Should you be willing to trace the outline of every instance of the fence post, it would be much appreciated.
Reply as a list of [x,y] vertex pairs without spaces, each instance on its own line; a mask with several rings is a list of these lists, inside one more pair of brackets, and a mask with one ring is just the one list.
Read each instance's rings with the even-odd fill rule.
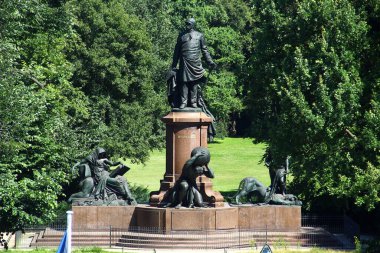
[[205,230],[206,234],[206,251],[208,248],[208,236],[207,229]]
[[67,249],[67,253],[71,253],[72,239],[72,219],[73,211],[67,211],[67,239],[66,243]]
[[138,248],[141,248],[142,244],[141,246],[140,232],[140,227],[137,228],[138,232]]
[[174,237],[174,231],[172,230],[170,230],[171,236],[171,240],[172,244],[171,242],[172,246],[172,250],[174,250],[175,246],[174,248],[174,243],[175,243],[174,239],[175,235]]
[[19,230],[15,232],[15,246],[16,250],[18,248],[21,241],[22,231]]
[[109,248],[113,247],[112,246],[112,225],[110,225],[109,230]]

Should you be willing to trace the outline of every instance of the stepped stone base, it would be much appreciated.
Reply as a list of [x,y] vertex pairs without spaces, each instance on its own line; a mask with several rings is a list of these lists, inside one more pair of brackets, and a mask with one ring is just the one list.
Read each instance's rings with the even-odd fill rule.
[[[114,246],[126,248],[167,249],[203,249],[201,250],[210,249],[234,248],[238,247],[243,248],[251,248],[255,246],[260,249],[266,242],[270,245],[275,245],[280,242],[289,247],[311,247],[348,248],[333,235],[322,228],[303,227],[297,232],[267,231],[244,230],[219,230],[212,233],[204,231],[188,231],[178,232],[174,231],[170,234],[158,233],[149,233],[149,231],[140,231],[114,230],[110,234],[110,227],[106,230],[91,229],[73,230],[72,239],[72,243],[74,247],[79,247],[94,246],[105,247]],[[62,230],[59,231],[48,228],[35,234],[32,243],[20,247],[31,247],[35,248],[46,247],[57,247],[64,233]],[[354,244],[350,247],[354,248]]]
[[117,228],[127,228],[131,226],[136,226],[135,221],[134,214],[135,210],[135,206],[72,206],[73,216],[73,229],[93,229],[110,227],[111,226]]
[[249,230],[220,230],[213,233],[205,232],[176,232],[169,234],[153,234],[141,232],[129,231],[124,232],[116,243],[116,246],[129,248],[162,249],[211,249],[242,248],[262,248],[267,243],[272,246],[277,245],[281,242],[288,247],[298,248],[305,247],[314,247],[318,246],[336,248],[342,248],[343,246],[334,236],[326,231],[322,228],[302,228],[297,232],[282,232],[280,231],[272,232]]
[[80,229],[102,228],[111,226],[115,228],[126,229],[131,229],[136,227],[147,228],[153,228],[167,232],[174,231],[207,231],[231,229],[263,229],[283,231],[299,231],[301,227],[301,208],[298,206],[239,206],[231,207],[226,204],[226,207],[210,208],[197,208],[191,209],[185,208],[181,209],[152,207],[147,205],[129,206],[73,206],[73,229]]

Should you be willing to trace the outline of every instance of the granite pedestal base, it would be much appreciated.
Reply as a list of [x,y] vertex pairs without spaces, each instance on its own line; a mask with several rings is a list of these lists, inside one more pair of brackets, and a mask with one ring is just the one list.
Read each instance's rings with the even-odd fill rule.
[[232,229],[272,230],[283,231],[299,231],[301,227],[301,207],[297,206],[243,206],[229,207],[181,209],[152,207],[145,205],[139,205],[137,206],[108,206],[73,206],[73,229],[79,229],[102,228],[111,226],[115,228],[128,229],[136,227],[149,228],[154,228],[164,232],[177,231],[212,231]]
[[[197,147],[207,147],[207,130],[212,121],[213,120],[199,109],[196,111],[185,111],[171,112],[161,119],[166,125],[166,169],[163,178],[160,182],[160,189],[157,191],[151,192],[149,202],[150,206],[160,206],[164,200],[166,195],[181,175],[184,164],[191,156],[191,151]],[[196,181],[204,202],[207,205],[213,207],[224,207],[224,198],[220,193],[212,190],[212,181],[208,178],[204,176],[199,176]]]
[[128,228],[131,226],[136,226],[135,221],[134,214],[135,210],[135,206],[72,206],[73,216],[73,229],[99,229],[106,228],[111,226],[115,228]]

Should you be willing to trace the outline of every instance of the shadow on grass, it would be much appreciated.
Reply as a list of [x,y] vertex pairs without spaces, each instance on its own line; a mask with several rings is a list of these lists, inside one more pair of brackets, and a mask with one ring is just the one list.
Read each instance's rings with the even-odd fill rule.
[[145,203],[149,202],[150,192],[150,190],[145,186],[144,186],[137,184],[133,184],[129,186],[132,193],[132,195],[136,200],[139,203]]
[[210,142],[208,143],[210,144],[223,144],[223,141],[219,140],[214,140]]

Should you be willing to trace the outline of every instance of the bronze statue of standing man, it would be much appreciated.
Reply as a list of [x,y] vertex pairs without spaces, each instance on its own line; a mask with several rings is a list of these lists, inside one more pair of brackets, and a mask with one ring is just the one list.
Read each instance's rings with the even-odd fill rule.
[[194,18],[191,18],[186,21],[186,27],[185,31],[179,34],[174,52],[172,65],[172,69],[175,69],[179,60],[179,68],[177,76],[177,79],[179,86],[180,103],[179,108],[182,109],[188,106],[195,108],[197,108],[197,91],[198,85],[205,82],[204,71],[201,60],[201,53],[208,64],[213,69],[216,65],[209,54],[203,34],[194,30],[195,24]]

